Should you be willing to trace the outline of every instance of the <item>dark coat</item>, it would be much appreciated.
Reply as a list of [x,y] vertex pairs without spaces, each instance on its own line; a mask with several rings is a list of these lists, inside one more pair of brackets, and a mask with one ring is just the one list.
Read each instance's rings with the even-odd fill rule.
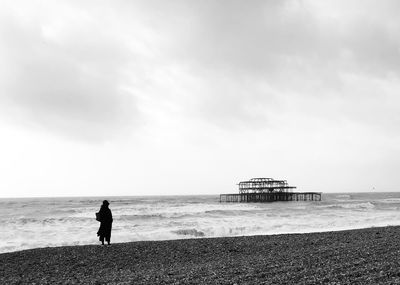
[[100,211],[99,210],[100,218],[100,227],[97,233],[98,236],[100,241],[104,240],[105,237],[106,241],[110,241],[112,225],[113,220],[111,210],[107,207],[109,206],[102,205]]

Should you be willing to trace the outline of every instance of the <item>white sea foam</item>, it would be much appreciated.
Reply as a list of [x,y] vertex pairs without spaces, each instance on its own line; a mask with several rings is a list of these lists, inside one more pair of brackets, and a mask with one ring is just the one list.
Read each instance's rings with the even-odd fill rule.
[[396,204],[400,204],[400,198],[388,198],[386,199],[382,199],[378,202],[383,203]]
[[[112,235],[112,242],[126,242],[131,241],[210,237],[309,232],[339,230],[377,226],[400,225],[400,193],[390,193],[356,194],[323,194],[323,202],[287,202],[265,203],[219,203],[218,196],[174,197],[120,197],[110,198],[114,219]],[[59,199],[0,199],[0,205],[4,213],[0,219],[5,240],[0,246],[0,252],[5,252],[38,247],[91,244],[99,243],[96,236],[99,224],[95,220],[94,213],[98,211],[102,199],[90,198],[81,198]]]

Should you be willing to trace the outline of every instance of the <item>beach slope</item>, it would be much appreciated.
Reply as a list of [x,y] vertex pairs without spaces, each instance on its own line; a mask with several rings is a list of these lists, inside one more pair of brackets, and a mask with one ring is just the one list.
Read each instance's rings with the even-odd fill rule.
[[0,254],[0,284],[185,284],[400,284],[400,227],[384,227],[345,231],[301,234],[221,238],[211,238],[114,244],[110,246],[91,245],[36,249]]

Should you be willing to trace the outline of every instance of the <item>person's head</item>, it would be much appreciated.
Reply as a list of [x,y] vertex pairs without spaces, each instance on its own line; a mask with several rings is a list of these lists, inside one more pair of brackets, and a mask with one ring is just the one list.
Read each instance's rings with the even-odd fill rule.
[[105,201],[104,199],[103,204],[103,205],[101,206],[108,207],[109,203],[106,199]]

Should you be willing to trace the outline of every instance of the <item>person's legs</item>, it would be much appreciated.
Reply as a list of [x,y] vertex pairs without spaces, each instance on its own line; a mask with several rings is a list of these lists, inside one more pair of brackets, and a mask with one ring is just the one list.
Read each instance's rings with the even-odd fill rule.
[[109,245],[110,245],[111,231],[112,227],[111,223],[107,228],[106,234],[105,238],[108,244]]

